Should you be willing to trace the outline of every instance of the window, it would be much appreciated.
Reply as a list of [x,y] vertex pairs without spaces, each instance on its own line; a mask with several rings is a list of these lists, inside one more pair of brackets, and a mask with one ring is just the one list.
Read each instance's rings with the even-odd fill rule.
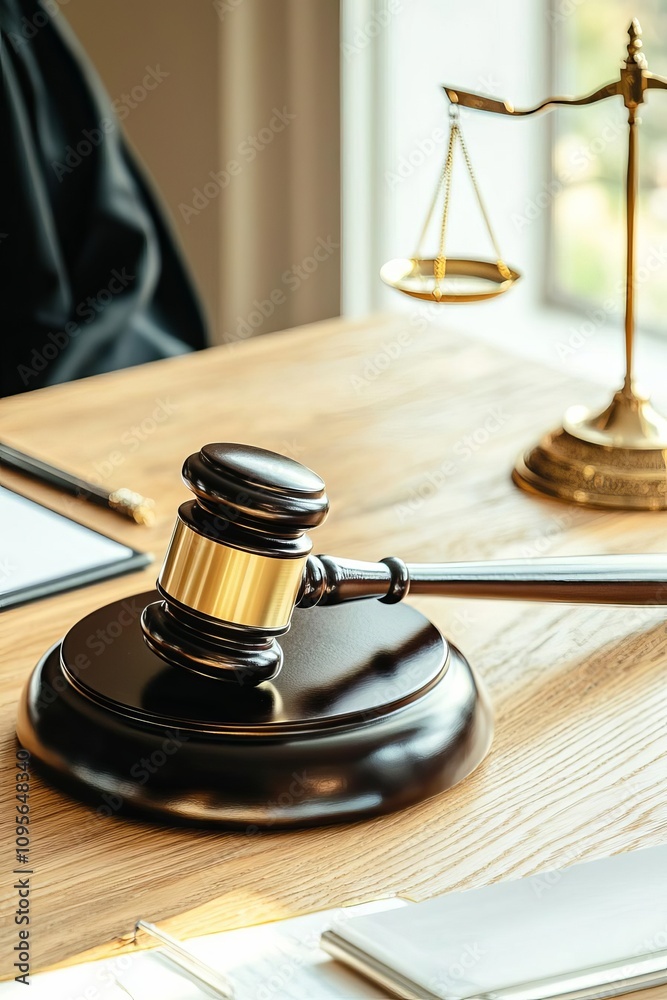
[[[549,84],[548,50],[550,30],[545,3],[532,0],[513,0],[511,12],[497,0],[482,0],[456,5],[437,0],[343,0],[342,65],[343,91],[343,252],[345,312],[360,313],[378,308],[414,308],[414,303],[381,283],[377,274],[384,260],[413,254],[446,155],[449,105],[441,84],[504,97],[520,105],[539,100]],[[541,211],[539,223],[521,224],[528,204],[548,182],[547,124],[544,120],[525,122],[462,110],[461,121],[477,180],[504,258],[526,276],[496,310],[486,304],[455,307],[457,324],[488,325],[489,320],[544,297],[545,231],[550,211]],[[452,256],[487,257],[494,254],[460,157],[454,169],[447,249]],[[451,312],[435,308],[432,317],[450,322]],[[438,244],[435,224],[427,250]]]
[[[572,305],[600,320],[622,315],[624,303],[625,247],[625,183],[628,135],[627,112],[619,96],[585,108],[564,109],[552,113],[553,134],[552,223],[550,230],[550,294],[555,302]],[[604,5],[586,0],[556,0],[551,9],[554,35],[554,93],[581,96],[614,79],[626,53],[627,29],[632,16],[638,16],[643,30],[644,51],[651,72],[667,76],[667,53],[663,45],[667,32],[667,0],[605,0]],[[637,223],[637,317],[639,326],[667,332],[667,92],[651,91],[643,107],[639,132],[639,193]]]

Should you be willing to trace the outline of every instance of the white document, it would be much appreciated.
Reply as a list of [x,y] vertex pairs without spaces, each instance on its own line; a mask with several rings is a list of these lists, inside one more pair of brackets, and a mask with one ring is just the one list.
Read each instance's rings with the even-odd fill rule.
[[[354,916],[379,910],[410,905],[399,899],[387,899],[371,903],[320,912],[275,923],[212,935],[182,942],[187,949],[228,978],[234,989],[235,1000],[385,1000],[391,995],[334,961],[319,948],[320,935],[329,927],[341,928]],[[159,951],[137,951],[111,959],[30,977],[30,988],[14,982],[0,983],[0,1000],[117,1000],[172,1000],[201,1000],[208,995],[159,957]],[[37,922],[33,934],[38,935],[39,927]]]
[[510,997],[525,1000],[567,995],[576,998],[617,996],[624,990],[609,988],[643,972],[654,977],[646,985],[667,981],[667,846],[659,846],[469,891],[450,893],[398,910],[361,916],[325,935],[324,944],[332,953],[396,989],[399,996],[451,1000]]
[[88,582],[87,576],[96,579],[122,571],[124,563],[130,564],[136,555],[132,549],[41,505],[0,486],[0,608],[19,601],[14,599],[23,595],[26,600],[56,590],[58,581]]

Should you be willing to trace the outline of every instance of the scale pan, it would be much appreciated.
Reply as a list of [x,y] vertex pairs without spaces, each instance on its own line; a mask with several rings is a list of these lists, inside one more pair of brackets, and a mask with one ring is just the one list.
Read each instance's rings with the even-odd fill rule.
[[385,283],[408,295],[422,299],[443,303],[468,302],[489,299],[505,292],[521,277],[520,273],[497,261],[479,260],[463,258],[446,258],[446,276],[438,281],[434,276],[435,258],[398,258],[385,263],[380,272],[380,276]]

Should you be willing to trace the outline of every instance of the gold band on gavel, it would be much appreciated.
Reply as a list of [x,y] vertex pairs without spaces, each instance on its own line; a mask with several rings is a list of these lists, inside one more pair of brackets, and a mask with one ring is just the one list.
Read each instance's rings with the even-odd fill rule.
[[221,621],[258,628],[284,628],[289,625],[302,577],[307,557],[291,558],[269,557],[236,549],[200,535],[178,518],[158,582],[164,593],[186,607]]

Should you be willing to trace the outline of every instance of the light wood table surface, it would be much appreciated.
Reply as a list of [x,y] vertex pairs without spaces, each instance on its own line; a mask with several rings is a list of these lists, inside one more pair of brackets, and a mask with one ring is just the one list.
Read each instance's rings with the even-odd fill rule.
[[[416,312],[355,322],[335,321],[0,401],[0,439],[88,477],[98,476],[114,487],[126,485],[158,500],[159,523],[148,530],[0,469],[0,481],[156,556],[156,563],[146,571],[41,601],[1,614],[0,731],[2,742],[2,913],[13,910],[12,862],[14,724],[18,694],[39,656],[83,615],[112,600],[152,588],[180,502],[190,496],[180,479],[181,461],[207,441],[244,441],[290,455],[319,471],[327,483],[333,512],[315,536],[315,550],[373,560],[391,554],[418,561],[568,553],[660,551],[665,549],[667,514],[590,512],[530,497],[513,486],[508,475],[517,451],[558,420],[569,403],[605,401],[605,392],[482,344],[427,326]],[[251,836],[212,830],[168,829],[123,819],[97,819],[91,810],[35,779],[32,802],[33,972],[86,951],[99,958],[126,947],[133,923],[140,915],[179,935],[190,936],[399,893],[420,900],[447,890],[471,887],[661,842],[667,838],[667,634],[663,609],[555,606],[431,599],[414,600],[463,650],[487,683],[496,713],[496,739],[486,762],[456,789],[401,813],[354,825]],[[0,934],[1,975],[12,976],[8,955],[16,932],[3,915]]]

